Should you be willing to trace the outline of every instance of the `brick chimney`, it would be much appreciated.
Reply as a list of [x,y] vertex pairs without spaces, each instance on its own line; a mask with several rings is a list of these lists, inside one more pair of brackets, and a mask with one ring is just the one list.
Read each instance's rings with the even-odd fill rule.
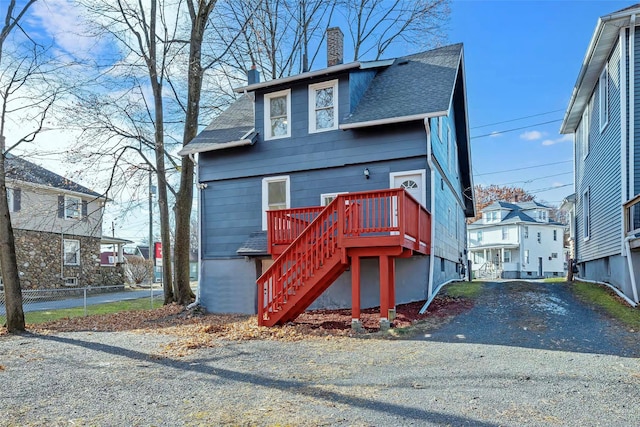
[[260,82],[260,75],[256,68],[256,64],[252,65],[250,70],[247,71],[247,75],[248,85],[254,84]]
[[343,33],[339,27],[332,27],[327,29],[327,65],[328,67],[344,63],[343,62]]

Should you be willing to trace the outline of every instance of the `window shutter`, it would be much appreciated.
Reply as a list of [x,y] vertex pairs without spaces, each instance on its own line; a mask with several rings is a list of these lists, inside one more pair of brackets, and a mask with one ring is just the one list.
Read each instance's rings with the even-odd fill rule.
[[64,196],[58,196],[58,218],[64,218],[65,209]]
[[16,212],[20,211],[21,207],[21,189],[19,188],[14,188],[13,191],[13,211]]
[[82,203],[81,214],[83,218],[86,218],[88,215],[88,202],[83,200]]

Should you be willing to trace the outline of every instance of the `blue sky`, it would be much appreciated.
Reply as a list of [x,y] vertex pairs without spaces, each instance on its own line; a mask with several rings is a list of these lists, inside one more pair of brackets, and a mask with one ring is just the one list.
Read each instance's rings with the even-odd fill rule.
[[[536,199],[558,205],[565,196],[573,192],[572,181],[572,143],[570,139],[559,134],[560,125],[589,43],[599,17],[629,6],[634,2],[612,1],[490,1],[453,0],[449,29],[449,42],[464,42],[469,123],[475,184],[487,185],[492,184],[522,186],[525,190],[532,191],[557,187],[552,190],[535,192]],[[488,137],[479,136],[515,128],[524,128]],[[531,118],[492,125],[491,124],[535,115]],[[505,170],[511,172],[496,174],[492,172]]]

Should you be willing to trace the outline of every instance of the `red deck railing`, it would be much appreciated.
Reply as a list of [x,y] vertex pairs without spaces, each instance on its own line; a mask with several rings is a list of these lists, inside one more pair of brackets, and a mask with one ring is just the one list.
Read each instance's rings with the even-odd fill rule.
[[344,271],[349,264],[348,249],[360,247],[384,247],[395,246],[410,249],[424,254],[428,253],[430,242],[430,213],[402,188],[364,192],[341,194],[326,207],[297,208],[268,212],[268,237],[269,253],[276,255],[280,252],[273,248],[288,246],[258,280],[258,324],[272,324],[275,318],[282,319],[282,313],[289,309],[299,313],[314,301],[304,296],[306,292],[315,297],[318,290],[314,286],[324,289]]

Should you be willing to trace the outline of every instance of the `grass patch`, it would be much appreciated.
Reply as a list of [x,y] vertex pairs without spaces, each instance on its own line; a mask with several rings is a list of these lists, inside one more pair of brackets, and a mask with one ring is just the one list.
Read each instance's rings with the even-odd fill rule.
[[474,298],[478,296],[482,289],[484,282],[478,281],[474,281],[470,282],[456,282],[448,285],[443,288],[447,296],[455,297]]
[[[151,309],[151,303],[150,298],[146,297],[141,299],[127,300],[87,306],[87,315],[95,315],[116,313],[126,311],[147,310]],[[83,307],[73,308],[25,313],[25,323],[30,324],[35,324],[53,321],[58,319],[80,317],[84,316],[85,312]],[[160,296],[153,299],[153,308],[160,308],[163,304],[163,300]]]
[[564,277],[548,277],[550,278],[545,278],[543,281],[547,283],[562,283],[566,282],[566,278]]
[[612,290],[607,287],[602,285],[582,282],[575,282],[571,288],[579,298],[604,310],[610,315],[637,331],[640,330],[640,310],[629,306],[624,302]]

